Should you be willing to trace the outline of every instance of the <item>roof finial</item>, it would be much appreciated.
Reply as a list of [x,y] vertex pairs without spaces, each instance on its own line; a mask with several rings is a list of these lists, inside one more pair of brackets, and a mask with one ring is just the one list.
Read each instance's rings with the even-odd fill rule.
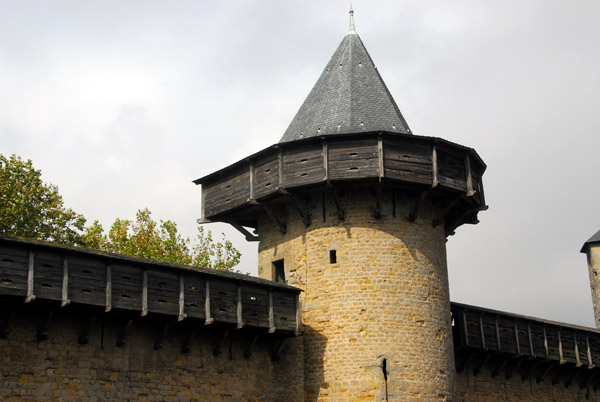
[[349,34],[356,34],[354,20],[354,12],[351,4],[350,7],[350,11],[349,9],[350,19],[350,29]]

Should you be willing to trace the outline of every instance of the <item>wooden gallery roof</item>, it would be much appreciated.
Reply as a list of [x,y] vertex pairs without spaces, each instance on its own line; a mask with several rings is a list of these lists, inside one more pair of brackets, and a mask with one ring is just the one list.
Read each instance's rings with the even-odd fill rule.
[[[163,317],[171,321],[193,320],[205,325],[223,326],[290,337],[302,331],[298,297],[300,290],[290,286],[235,273],[136,258],[8,236],[0,236],[0,299],[1,313],[7,315],[24,304],[49,304],[65,310],[82,310],[125,315],[131,317]],[[9,320],[0,320],[0,333],[7,335]]]

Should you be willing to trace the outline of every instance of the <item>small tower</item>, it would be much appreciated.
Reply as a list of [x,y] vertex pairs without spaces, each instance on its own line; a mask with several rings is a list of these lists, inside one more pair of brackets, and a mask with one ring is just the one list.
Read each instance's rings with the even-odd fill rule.
[[589,274],[595,320],[597,328],[600,328],[600,278],[599,274],[600,268],[600,230],[585,242],[580,252],[587,254],[588,270]]
[[447,239],[461,224],[476,224],[478,211],[486,209],[481,178],[486,166],[474,150],[439,138],[413,135],[358,35],[351,18],[351,31],[342,41],[279,143],[221,170],[195,181],[202,185],[203,215],[201,222],[219,221],[230,223],[244,233],[248,240],[259,241],[259,275],[263,278],[286,282],[301,289],[304,348],[304,375],[306,399],[336,401],[364,400],[455,399],[456,382],[445,244]]

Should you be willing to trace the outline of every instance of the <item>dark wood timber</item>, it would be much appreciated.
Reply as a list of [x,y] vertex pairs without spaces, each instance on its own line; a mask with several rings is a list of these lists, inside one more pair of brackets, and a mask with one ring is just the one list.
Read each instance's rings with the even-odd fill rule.
[[600,368],[596,368],[592,362],[600,358],[600,331],[595,329],[559,323],[535,318],[456,303],[451,303],[457,371],[462,371],[469,363],[475,375],[486,368],[494,378],[504,371],[507,379],[517,372],[524,381],[533,377],[538,383],[549,377],[553,386],[563,382],[565,386],[591,384],[593,379],[598,377],[590,373],[600,372]]
[[38,320],[39,338],[45,338],[54,309],[89,311],[88,323],[80,334],[80,340],[88,340],[90,327],[100,312],[126,317],[120,327],[118,343],[124,344],[129,326],[134,318],[152,316],[168,322],[193,321],[203,324],[229,325],[263,333],[274,332],[280,335],[292,336],[301,331],[300,315],[297,303],[300,290],[290,286],[240,274],[129,257],[8,236],[0,236],[0,298],[1,303],[0,332],[7,336],[12,313],[11,306],[33,305],[44,308],[42,318]]
[[[292,190],[327,191],[327,186],[373,183],[379,185],[375,215],[379,217],[381,209],[379,205],[382,191],[400,189],[409,194],[419,194],[451,206],[435,222],[440,225],[444,219],[447,235],[464,223],[476,223],[477,213],[485,207],[482,179],[486,166],[474,150],[438,138],[383,132],[367,133],[338,135],[320,138],[316,137],[274,145],[219,171],[193,181],[202,185],[202,222],[233,222],[248,227],[257,228],[260,210],[256,205],[266,205],[286,195]],[[343,211],[335,194],[341,219]],[[459,202],[451,202],[458,197],[463,197]]]

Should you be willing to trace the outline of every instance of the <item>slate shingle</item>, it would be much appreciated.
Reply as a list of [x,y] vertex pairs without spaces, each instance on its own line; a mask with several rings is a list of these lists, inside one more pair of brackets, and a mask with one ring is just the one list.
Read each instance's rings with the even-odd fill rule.
[[375,66],[357,33],[351,32],[343,39],[315,85],[302,105],[279,142],[284,142],[327,135],[379,131],[384,131],[411,134],[410,129]]

